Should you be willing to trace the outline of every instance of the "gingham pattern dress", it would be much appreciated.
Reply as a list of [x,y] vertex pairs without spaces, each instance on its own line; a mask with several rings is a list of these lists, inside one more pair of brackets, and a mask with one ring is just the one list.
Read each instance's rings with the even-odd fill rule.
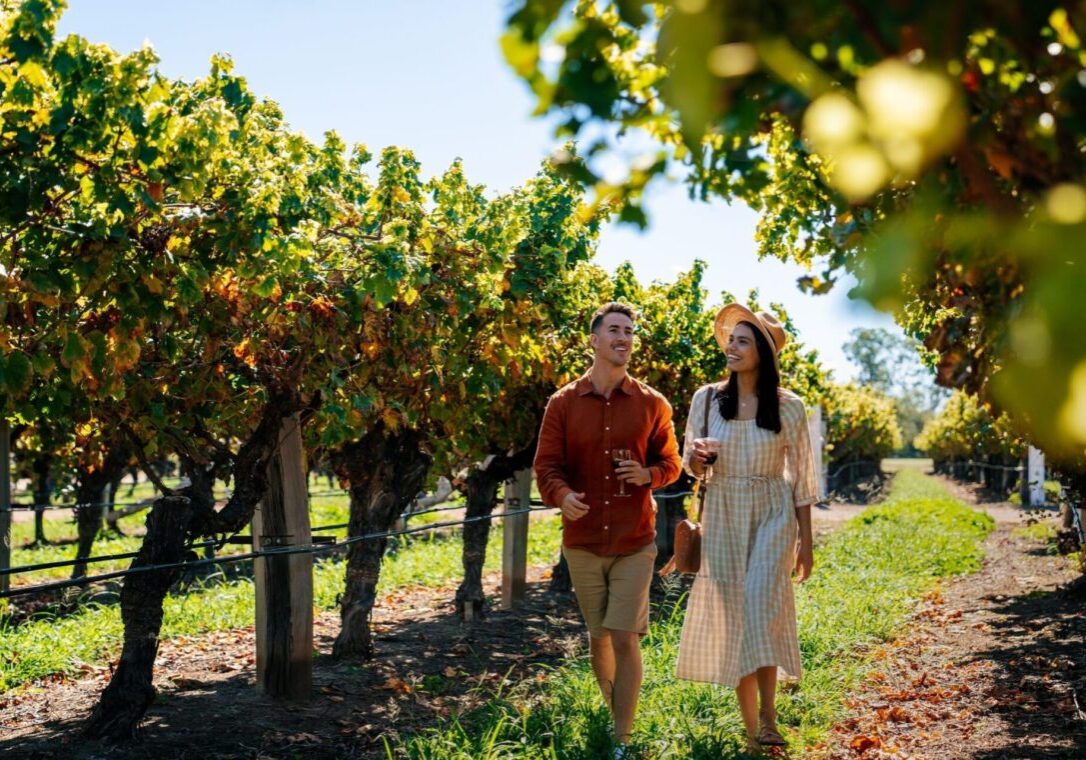
[[[812,504],[817,500],[817,486],[805,408],[800,398],[789,391],[780,390],[781,434],[759,428],[755,420],[724,420],[715,401],[710,410],[708,436],[720,439],[722,445],[705,495],[701,567],[690,592],[677,663],[678,678],[736,687],[741,678],[764,666],[778,666],[780,680],[799,680],[801,669],[791,577],[797,531],[794,507]],[[693,398],[686,431],[684,466],[688,469],[694,439],[701,437],[708,388],[701,388]]]

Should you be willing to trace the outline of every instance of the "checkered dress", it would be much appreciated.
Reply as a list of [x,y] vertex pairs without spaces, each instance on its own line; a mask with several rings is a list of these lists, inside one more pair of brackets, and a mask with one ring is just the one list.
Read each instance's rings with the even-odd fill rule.
[[[724,420],[714,402],[709,417],[709,436],[721,439],[721,449],[707,488],[704,513],[701,569],[690,592],[677,663],[678,678],[736,686],[741,678],[764,666],[778,666],[781,680],[799,680],[801,669],[791,577],[798,528],[793,508],[817,501],[817,486],[806,414],[802,400],[791,392],[780,390],[781,434],[759,428],[755,421]],[[701,437],[707,391],[704,387],[694,395],[687,423],[684,462],[687,471],[694,438]]]

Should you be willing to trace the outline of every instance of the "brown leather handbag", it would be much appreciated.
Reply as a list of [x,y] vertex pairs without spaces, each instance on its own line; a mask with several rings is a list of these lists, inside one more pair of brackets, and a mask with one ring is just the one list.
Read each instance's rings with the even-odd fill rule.
[[[700,480],[695,480],[692,495],[698,502],[697,518],[693,521],[686,517],[675,526],[673,557],[658,571],[661,576],[674,571],[687,574],[696,574],[700,571],[701,556],[702,528],[701,524],[704,507],[705,493],[704,483]],[[716,386],[708,386],[702,430],[702,437],[707,437],[709,414]]]

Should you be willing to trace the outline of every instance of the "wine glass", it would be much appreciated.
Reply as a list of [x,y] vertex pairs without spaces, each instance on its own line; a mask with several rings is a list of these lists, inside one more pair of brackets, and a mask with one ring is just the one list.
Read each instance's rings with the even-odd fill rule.
[[694,441],[696,447],[705,453],[705,458],[706,470],[703,479],[706,482],[712,478],[713,466],[717,460],[721,442],[719,439],[711,437],[699,438]]
[[[611,450],[612,467],[616,469],[621,466],[624,461],[631,459],[631,450],[624,448],[616,448]],[[624,497],[629,495],[625,490],[625,481],[619,479],[620,486],[619,491],[615,496]]]

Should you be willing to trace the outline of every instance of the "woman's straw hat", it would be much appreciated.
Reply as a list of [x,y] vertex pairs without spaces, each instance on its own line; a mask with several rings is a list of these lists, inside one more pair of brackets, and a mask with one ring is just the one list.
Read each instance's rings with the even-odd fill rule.
[[773,351],[774,361],[779,372],[779,365],[778,354],[787,342],[788,336],[778,320],[774,315],[764,311],[755,313],[745,306],[737,303],[731,303],[721,308],[716,317],[714,327],[715,336],[722,349],[726,350],[729,337],[735,326],[741,322],[748,322],[758,328],[769,344]]

